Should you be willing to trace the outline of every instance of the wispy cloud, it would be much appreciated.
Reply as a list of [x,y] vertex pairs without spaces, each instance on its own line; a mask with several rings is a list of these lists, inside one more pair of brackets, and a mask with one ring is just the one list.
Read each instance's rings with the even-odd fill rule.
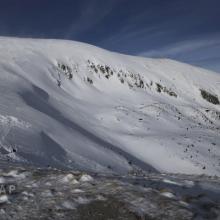
[[174,56],[180,54],[189,53],[195,51],[212,47],[213,48],[220,46],[220,36],[213,38],[212,36],[205,39],[197,39],[179,42],[165,46],[161,48],[153,49],[155,50],[144,51],[140,53],[138,53],[139,55],[148,56]]
[[115,1],[109,2],[110,1],[103,2],[105,1],[100,2],[99,0],[90,0],[92,1],[87,1],[83,4],[81,6],[81,11],[79,17],[75,18],[65,34],[65,38],[69,38],[78,36],[84,32],[90,29],[91,29],[107,15],[109,14],[116,3]]
[[159,48],[152,50],[144,51],[140,53],[136,54],[138,55],[148,57],[157,57],[170,58],[182,61],[196,65],[204,67],[209,68],[215,71],[220,72],[220,35],[215,35],[217,36],[206,36],[206,38],[201,39],[199,38],[191,40],[188,40],[171,44],[168,45],[161,48]]

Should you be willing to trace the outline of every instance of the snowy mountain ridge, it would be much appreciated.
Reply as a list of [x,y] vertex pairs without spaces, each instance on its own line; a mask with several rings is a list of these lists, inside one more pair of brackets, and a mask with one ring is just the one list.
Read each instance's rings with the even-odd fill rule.
[[136,172],[141,169],[162,172],[196,174],[220,175],[220,138],[219,134],[220,124],[220,75],[216,73],[167,59],[154,59],[129,56],[110,52],[87,44],[69,41],[8,38],[1,37],[0,42],[0,156],[2,160],[10,160],[44,166],[53,166],[74,168],[102,172],[114,172],[119,173]]

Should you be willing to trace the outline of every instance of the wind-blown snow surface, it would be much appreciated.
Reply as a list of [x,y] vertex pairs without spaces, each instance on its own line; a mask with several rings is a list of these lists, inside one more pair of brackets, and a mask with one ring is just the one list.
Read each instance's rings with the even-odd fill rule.
[[[163,172],[206,174],[211,175],[220,175],[220,106],[217,101],[220,94],[220,76],[216,73],[166,59],[148,59],[122,55],[77,42],[54,40],[42,40],[7,38],[0,38],[0,151],[1,159],[11,160],[45,166],[68,167],[103,172],[115,172],[122,173],[131,172],[134,168],[153,169]],[[201,94],[201,89],[214,97],[215,104],[204,99]]]

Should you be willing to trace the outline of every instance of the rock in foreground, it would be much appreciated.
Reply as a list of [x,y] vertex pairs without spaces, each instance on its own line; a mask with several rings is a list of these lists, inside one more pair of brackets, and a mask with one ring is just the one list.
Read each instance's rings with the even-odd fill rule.
[[50,169],[38,169],[15,167],[10,167],[1,171],[0,176],[1,184],[0,207],[0,220],[31,219],[49,219],[53,220],[68,219],[96,219],[122,219],[126,220],[145,219],[220,219],[220,182],[218,177],[194,176],[151,174],[140,177],[132,176],[110,176],[93,174],[89,174],[73,171],[65,171]]

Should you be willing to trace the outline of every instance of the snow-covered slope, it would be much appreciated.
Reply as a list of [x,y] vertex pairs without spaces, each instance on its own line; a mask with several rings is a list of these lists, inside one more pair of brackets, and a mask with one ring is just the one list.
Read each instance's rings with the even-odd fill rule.
[[0,38],[0,159],[11,160],[45,166],[54,166],[75,168],[103,172],[115,172],[122,173],[131,172],[140,168],[145,169],[157,170],[163,172],[206,174],[211,175],[220,175],[220,78],[219,74],[167,59],[149,59],[122,55],[81,43],[68,41],[6,38]]

